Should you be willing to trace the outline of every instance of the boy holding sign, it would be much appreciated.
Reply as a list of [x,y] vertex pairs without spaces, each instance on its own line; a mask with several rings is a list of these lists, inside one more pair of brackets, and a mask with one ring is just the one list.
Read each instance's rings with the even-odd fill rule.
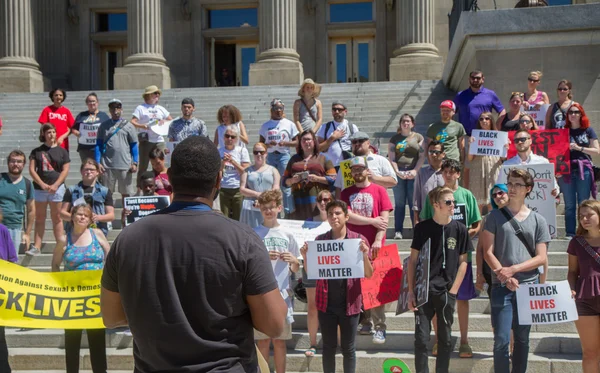
[[[341,337],[341,346],[343,357],[343,372],[348,373],[355,373],[356,369],[355,336],[358,325],[362,301],[361,282],[359,278],[348,278],[344,279],[317,279],[316,301],[323,345],[323,372],[335,372],[335,355],[337,347],[337,331],[339,326]],[[346,225],[349,217],[347,204],[343,201],[335,200],[327,204],[327,219],[332,229],[327,233],[317,236],[316,241],[323,240],[339,240],[343,243],[347,239],[361,239],[360,250],[362,252],[365,278],[370,278],[373,273],[370,257],[370,248],[365,237],[348,229]],[[306,270],[308,273],[307,262],[308,244],[305,243],[300,250],[304,260]]]
[[[457,299],[457,295],[467,269],[467,253],[473,250],[467,227],[453,218],[454,208],[456,202],[453,190],[447,187],[437,187],[429,193],[429,200],[434,209],[433,218],[425,220],[416,225],[413,240],[411,246],[411,253],[407,276],[409,292],[408,298],[409,308],[415,312],[415,364],[417,373],[429,373],[427,345],[430,336],[432,318],[437,314],[438,350],[436,365],[436,372],[443,373],[448,372],[451,352],[451,332],[453,321],[453,315]],[[427,303],[417,308],[415,297],[415,269],[420,250],[430,238],[430,255],[429,285]]]
[[273,342],[275,366],[277,373],[284,373],[286,365],[286,340],[292,339],[293,307],[292,298],[290,290],[290,280],[291,272],[297,273],[299,269],[299,262],[297,258],[299,254],[297,243],[292,233],[280,226],[277,217],[283,208],[283,198],[280,190],[273,190],[262,193],[258,198],[261,212],[263,218],[263,224],[253,229],[263,241],[268,251],[280,292],[288,307],[287,322],[283,334],[276,338],[272,339],[265,334],[255,330],[255,338],[259,350],[265,359],[268,360],[271,341]]

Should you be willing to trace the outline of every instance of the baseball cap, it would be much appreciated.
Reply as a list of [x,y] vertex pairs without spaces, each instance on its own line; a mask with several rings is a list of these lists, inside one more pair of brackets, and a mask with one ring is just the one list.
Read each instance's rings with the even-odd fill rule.
[[358,131],[351,135],[349,139],[352,141],[353,140],[369,140],[369,136],[367,133],[360,131]]
[[351,168],[355,166],[361,166],[367,168],[368,168],[368,166],[365,158],[363,157],[355,157],[350,160],[350,166]]
[[336,106],[337,105],[341,106],[345,109],[347,109],[346,105],[341,101],[339,100],[334,100],[332,104],[332,108]]
[[451,100],[445,100],[440,104],[440,108],[446,108],[450,109],[454,111],[456,111],[456,107],[453,101]]
[[118,105],[122,106],[122,104],[121,100],[115,98],[111,99],[108,103],[109,108],[112,104],[120,104]]

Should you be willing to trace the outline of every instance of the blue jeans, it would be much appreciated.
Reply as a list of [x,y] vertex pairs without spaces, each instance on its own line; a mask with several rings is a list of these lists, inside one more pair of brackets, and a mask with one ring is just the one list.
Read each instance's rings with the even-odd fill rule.
[[283,194],[283,199],[284,209],[286,216],[293,212],[295,208],[294,200],[292,196],[291,189],[284,184],[283,180],[283,176],[286,169],[289,161],[291,157],[289,153],[268,153],[267,158],[267,164],[277,168],[281,176],[281,190]]
[[[20,247],[22,239],[22,229],[14,229],[8,228],[9,233],[13,243],[16,253],[18,254],[20,250]],[[29,250],[29,248],[25,248],[25,250]]]
[[414,228],[413,201],[414,183],[414,179],[404,179],[398,178],[398,182],[396,186],[393,187],[393,191],[395,203],[394,219],[395,223],[395,232],[402,232],[404,223],[406,203],[408,204],[410,212],[410,219]]
[[531,325],[519,325],[518,320],[518,310],[517,306],[516,293],[505,287],[496,284],[492,286],[491,297],[491,307],[492,325],[494,325],[494,349],[493,347],[494,369],[494,373],[510,373],[509,366],[509,353],[510,333],[512,328],[514,335],[514,345],[512,361],[513,368],[511,373],[525,373],[527,370],[527,361],[529,349],[529,338]]
[[[585,200],[589,199],[591,195],[592,177],[589,169],[584,168],[584,180],[580,180],[580,170],[576,167],[572,167],[570,176],[568,175],[564,175],[558,179],[559,185],[563,194],[565,206],[565,218],[566,236],[574,236],[576,231],[577,219],[577,207]],[[563,179],[570,177],[570,182],[568,183]]]

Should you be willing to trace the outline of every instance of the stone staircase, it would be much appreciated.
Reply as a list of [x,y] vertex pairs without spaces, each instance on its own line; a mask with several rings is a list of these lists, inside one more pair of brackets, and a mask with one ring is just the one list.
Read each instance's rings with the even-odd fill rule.
[[[349,119],[371,135],[381,139],[381,150],[385,154],[387,140],[395,130],[400,114],[407,112],[417,117],[417,131],[423,133],[429,123],[437,119],[439,102],[453,96],[437,81],[418,81],[394,83],[372,83],[324,85],[321,97],[324,107],[324,120],[330,120],[330,104],[335,98],[344,101],[348,107]],[[178,115],[181,98],[191,96],[197,103],[196,115],[207,123],[210,133],[215,133],[217,108],[226,103],[234,103],[242,112],[251,142],[257,141],[259,126],[269,118],[269,102],[274,97],[283,99],[290,117],[297,87],[255,87],[176,89],[164,91],[160,101],[174,116]],[[50,102],[46,94],[0,94],[0,114],[5,125],[0,140],[0,170],[6,171],[6,155],[14,148],[21,148],[26,154],[39,145],[37,138],[39,111]],[[581,349],[578,335],[572,322],[547,326],[533,326],[531,334],[528,372],[581,371]],[[64,339],[62,330],[23,330],[8,328],[7,335],[11,364],[15,372],[64,372]],[[395,302],[386,306],[388,330],[386,345],[373,345],[370,336],[357,335],[357,372],[381,372],[383,361],[389,358],[400,358],[414,368],[413,343],[414,320],[411,314],[395,315]],[[459,359],[457,351],[452,355],[451,372],[493,372],[493,337],[491,330],[488,298],[481,297],[470,301],[469,340],[474,352],[474,359]],[[288,342],[288,357],[287,370],[291,372],[322,372],[321,354],[309,359],[304,356],[304,350],[309,347],[307,327],[306,304],[295,302],[295,318],[293,339]],[[107,334],[107,352],[109,372],[131,371],[133,367],[132,338],[109,330]],[[567,279],[567,241],[559,239],[551,242],[549,256],[549,282]],[[26,257],[21,247],[20,264],[39,271],[49,271],[55,243],[50,224],[47,220],[42,255],[35,257]],[[111,97],[122,99],[125,113],[131,113],[141,99],[139,91],[120,91],[116,92],[98,92],[102,110]],[[396,243],[402,260],[409,254],[412,234],[408,214],[404,222],[404,240],[387,239],[387,244]],[[85,109],[84,98],[88,92],[69,92],[66,104],[75,115]],[[80,180],[79,170],[80,160],[72,145],[71,155],[72,165],[67,182],[72,185]],[[558,237],[564,236],[563,204],[558,206]],[[81,369],[90,371],[89,350],[81,350]],[[108,237],[111,242],[119,234],[121,226],[117,218]],[[120,217],[121,209],[120,195],[115,193],[116,217]],[[392,215],[387,236],[392,239],[395,229]],[[453,340],[459,336],[457,318],[455,314]],[[337,371],[342,372],[341,355],[337,354]],[[430,369],[434,370],[435,360],[430,357]],[[84,336],[82,347],[88,345]],[[391,189],[388,194],[393,201]]]

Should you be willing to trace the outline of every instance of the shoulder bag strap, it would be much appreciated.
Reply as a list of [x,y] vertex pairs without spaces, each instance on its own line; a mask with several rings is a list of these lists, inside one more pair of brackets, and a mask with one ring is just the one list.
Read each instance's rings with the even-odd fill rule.
[[510,212],[505,208],[499,209],[512,226],[515,231],[516,235],[523,244],[532,258],[535,257],[535,252],[526,239],[523,232],[520,224]]
[[576,240],[597,263],[600,264],[600,254],[597,253],[589,244],[584,238],[580,236],[575,236]]
[[[317,120],[314,116],[311,110],[305,102],[303,98],[302,97],[301,101],[304,106],[307,110],[310,116],[315,123],[317,122]],[[315,106],[316,104],[316,98],[315,100]]]
[[107,137],[103,144],[104,144],[102,151],[102,155],[105,152],[108,141],[122,129],[127,123],[128,122],[123,119],[121,119],[118,126],[116,130]]

